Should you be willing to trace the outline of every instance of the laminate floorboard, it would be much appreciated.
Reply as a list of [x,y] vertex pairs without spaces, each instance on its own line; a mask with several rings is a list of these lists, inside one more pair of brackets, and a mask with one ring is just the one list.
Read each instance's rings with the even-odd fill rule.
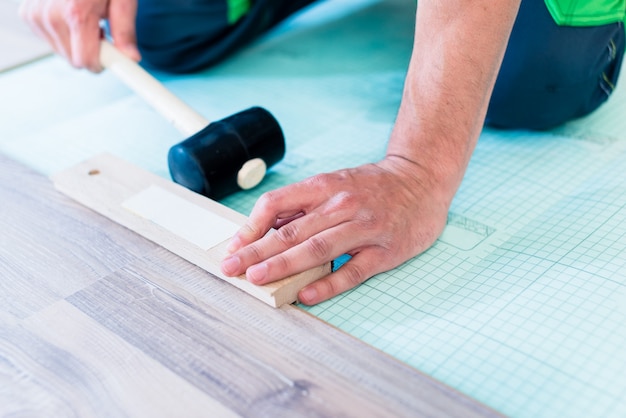
[[0,261],[2,306],[0,314],[0,416],[124,416],[155,417],[178,416],[308,416],[314,417],[493,416],[493,411],[313,317],[293,305],[275,309],[56,192],[49,180],[0,155]]
[[51,187],[41,187],[41,183],[48,186],[49,180],[17,163],[0,156],[0,182],[2,189],[0,212],[0,270],[3,280],[0,280],[0,310],[8,312],[19,318],[23,318],[105,276],[150,250],[156,248],[155,244],[99,216],[61,195]]
[[236,415],[183,378],[105,328],[66,302],[61,301],[22,322],[23,330],[11,334],[11,341],[20,341],[21,361],[13,370],[21,370],[21,376],[29,376],[28,381],[15,379],[20,386],[19,396],[13,403],[16,413],[25,404],[42,416],[102,416],[114,417],[127,416],[180,416],[191,417],[214,416],[227,417]]

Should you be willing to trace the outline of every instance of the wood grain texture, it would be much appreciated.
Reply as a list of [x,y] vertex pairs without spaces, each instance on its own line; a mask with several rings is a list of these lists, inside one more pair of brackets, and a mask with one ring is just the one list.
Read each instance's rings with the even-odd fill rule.
[[[157,250],[140,261],[125,267],[119,278],[109,278],[67,299],[89,315],[107,317],[98,321],[121,332],[138,345],[148,344],[143,349],[172,367],[187,367],[186,374],[213,396],[243,415],[279,416],[287,409],[296,416],[474,416],[496,414],[458,393],[344,333],[320,321],[290,304],[276,310],[250,297],[241,303],[240,291],[221,281],[207,279],[205,272],[164,250]],[[210,324],[208,335],[177,327],[177,317],[165,318],[152,314],[155,303],[163,303],[164,294],[168,294],[181,305],[167,310],[184,316],[185,322]],[[141,305],[141,317],[132,318],[130,312],[112,312],[94,302],[95,294],[107,294],[106,300],[120,298]],[[156,342],[157,336],[146,338],[137,333],[141,329],[161,330],[168,326],[176,327],[174,340]],[[176,352],[193,351],[193,358],[172,360],[166,347],[174,347]],[[185,351],[184,344],[193,336],[200,347]],[[212,364],[223,364],[222,368],[207,377],[205,371]],[[244,397],[233,404],[229,394],[245,393]],[[241,382],[236,370],[246,370],[245,382]],[[240,348],[239,352],[230,351],[233,344]]]
[[[26,342],[19,351],[22,356],[8,357],[15,369],[28,370],[28,381],[37,383],[36,388],[40,393],[33,398],[41,400],[36,404],[37,411],[43,416],[177,416],[194,417],[211,416],[228,417],[237,415],[187,381],[115,334],[110,332],[66,302],[60,301],[22,322],[21,331],[13,330],[11,341]],[[23,383],[22,402],[35,385]],[[45,368],[19,363],[30,360],[40,363],[47,358]],[[20,410],[20,403],[13,406],[16,411]],[[11,400],[7,399],[6,405],[10,405]]]
[[[217,202],[200,195],[173,182],[153,174],[109,154],[102,154],[54,175],[53,180],[56,188],[79,202],[136,232],[202,268],[274,307],[296,302],[298,291],[308,284],[330,273],[331,268],[329,263],[263,286],[255,285],[245,279],[245,274],[238,277],[229,277],[221,273],[220,264],[226,253],[225,247],[228,243],[228,239],[205,250],[189,240],[157,223],[126,209],[123,205],[129,199],[155,186],[188,203],[216,215],[223,220],[241,226],[246,222],[245,216]],[[175,217],[181,215],[175,213],[168,216]],[[152,204],[158,205],[159,201]]]
[[[2,190],[0,203],[0,311],[9,312],[19,318],[23,318],[55,301],[65,297],[153,249],[156,245],[118,225],[112,223],[101,217],[95,217],[78,204],[64,197],[49,187],[42,187],[42,177],[18,164],[2,157],[0,161],[0,183]],[[50,184],[43,179],[43,185]]]
[[0,155],[0,206],[3,302],[15,299],[0,309],[0,416],[162,417],[175,416],[238,416],[265,417],[288,416],[332,417],[495,416],[494,412],[290,305],[275,309],[99,215],[76,204],[54,190],[49,181]]

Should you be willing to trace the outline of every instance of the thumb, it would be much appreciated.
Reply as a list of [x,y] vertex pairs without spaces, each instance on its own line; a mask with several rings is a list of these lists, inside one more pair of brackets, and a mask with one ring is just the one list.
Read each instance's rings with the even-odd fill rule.
[[111,34],[114,44],[119,50],[130,58],[138,62],[142,58],[137,47],[135,22],[137,13],[137,0],[111,0],[109,6],[108,15]]

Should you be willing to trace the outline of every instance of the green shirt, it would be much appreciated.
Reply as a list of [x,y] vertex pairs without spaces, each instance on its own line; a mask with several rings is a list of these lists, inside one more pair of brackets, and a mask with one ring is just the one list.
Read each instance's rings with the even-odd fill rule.
[[251,0],[227,0],[228,11],[228,15],[227,17],[229,24],[233,24],[240,20],[249,10],[251,6]]
[[[620,21],[626,22],[626,0],[545,0],[546,5],[557,25],[578,26],[593,26],[614,23]],[[241,17],[247,13],[251,6],[251,0],[227,0],[228,8],[228,21],[232,24],[237,22]]]
[[626,22],[626,0],[545,0],[546,5],[555,21],[558,25],[577,26],[594,26],[613,23],[621,21]]

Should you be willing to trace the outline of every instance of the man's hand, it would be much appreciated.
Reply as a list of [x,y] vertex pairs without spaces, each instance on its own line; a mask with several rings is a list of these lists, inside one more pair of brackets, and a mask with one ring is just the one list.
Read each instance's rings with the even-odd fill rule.
[[[461,181],[481,130],[491,94],[521,0],[420,0],[418,4],[414,48],[406,79],[403,99],[387,150],[387,157],[379,163],[317,176],[299,183],[263,195],[253,210],[248,222],[232,240],[229,250],[233,253],[223,261],[222,270],[227,275],[246,274],[251,283],[264,284],[324,263],[344,253],[354,256],[344,266],[300,291],[299,300],[307,304],[318,303],[353,287],[375,274],[392,268],[427,249],[443,230],[451,201]],[[264,235],[271,227],[279,228],[274,234]]]
[[[256,284],[265,284],[325,263],[343,254],[349,254],[353,257],[338,270],[308,286],[299,293],[299,301],[308,304],[316,304],[354,287],[374,275],[395,267],[431,246],[445,226],[447,211],[452,195],[440,193],[441,188],[433,182],[433,176],[415,164],[402,158],[391,156],[377,163],[317,176],[263,195],[256,204],[247,223],[234,238],[229,248],[232,253],[222,264],[223,273],[233,276],[246,273],[248,280]],[[279,228],[274,233],[266,234],[271,227]]]
[[20,9],[20,15],[31,27],[34,32],[48,41],[55,51],[64,57],[76,68],[86,68],[94,72],[102,71],[99,55],[101,36],[100,19],[108,19],[111,32],[115,45],[125,54],[136,61],[140,61],[140,55],[136,45],[135,26],[135,21],[137,9],[137,0],[23,0]]

